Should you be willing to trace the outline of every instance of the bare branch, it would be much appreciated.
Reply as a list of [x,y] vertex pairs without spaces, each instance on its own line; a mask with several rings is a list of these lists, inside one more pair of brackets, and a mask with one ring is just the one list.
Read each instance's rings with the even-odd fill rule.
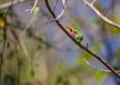
[[115,27],[119,29],[120,29],[120,25],[112,21],[106,17],[99,11],[93,6],[94,5],[90,3],[85,0],[82,0],[86,6],[87,6],[91,9],[92,9],[95,14],[99,16],[102,20]]
[[93,4],[98,0],[94,0],[90,3]]
[[24,11],[30,11],[30,13],[33,13],[34,10],[37,5],[38,1],[39,0],[35,0],[33,7],[31,9],[27,9]]
[[19,34],[20,37],[24,35],[26,31],[31,27],[29,26],[32,26],[36,20],[36,17],[38,16],[35,15],[34,14],[28,23],[25,27],[23,31]]
[[39,0],[35,0],[34,4],[30,12],[33,13],[34,10],[37,5],[38,1]]
[[[52,21],[58,20],[63,16],[67,7],[66,6],[66,0],[62,0],[63,6],[63,8],[59,15],[57,16],[56,17],[54,20],[49,21],[49,23],[54,22]],[[55,10],[55,8],[52,9]],[[57,3],[56,1],[56,3],[55,6]]]
[[[120,74],[118,74],[118,72],[110,65],[101,57],[98,55],[94,53],[85,46],[80,43],[69,33],[61,23],[57,20],[55,21],[57,25],[58,25],[60,29],[64,31],[67,36],[78,45],[81,49],[85,51],[89,54],[96,58],[97,59],[104,65],[115,75],[119,78],[120,78]],[[54,18],[56,18],[56,16],[54,12],[52,10],[49,4],[48,0],[45,0],[45,2],[46,6],[53,17]]]
[[54,2],[53,9],[55,11],[57,4],[59,0],[57,0]]
[[[105,72],[107,72],[111,73],[111,71],[107,69],[103,69],[91,64],[85,57],[84,60],[88,66],[89,65],[91,68]],[[117,70],[118,74],[120,71],[120,70]]]
[[0,5],[0,9],[2,9],[7,8],[11,6],[11,2],[12,4],[13,5],[24,2],[24,1],[28,1],[26,0],[14,0],[13,2],[11,1],[4,4]]
[[4,18],[5,22],[5,27],[3,27],[3,34],[4,32],[3,39],[4,37],[2,47],[0,53],[0,85],[2,85],[2,68],[4,60],[4,58],[3,58],[5,53],[5,49],[7,41],[7,17],[10,10],[10,8],[13,4],[13,0],[12,0],[9,7],[8,8],[5,14],[4,13],[5,17],[5,20]]
[[66,6],[66,0],[62,0],[63,6],[63,8],[61,12],[55,19],[55,20],[59,20],[63,15],[67,7]]
[[88,66],[89,66],[94,69],[99,70],[105,72],[112,72],[109,70],[100,68],[91,64],[85,57],[84,60]]

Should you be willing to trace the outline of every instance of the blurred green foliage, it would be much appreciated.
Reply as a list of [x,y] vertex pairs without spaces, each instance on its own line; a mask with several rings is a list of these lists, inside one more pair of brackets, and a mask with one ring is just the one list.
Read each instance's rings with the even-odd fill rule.
[[[6,22],[4,18],[7,18],[7,23],[5,23],[5,27],[7,27],[7,39],[4,56],[4,62],[2,68],[2,80],[5,85],[17,85],[18,79],[20,83],[20,85],[94,85],[93,83],[97,83],[95,85],[101,85],[101,84],[109,74],[101,71],[97,69],[94,69],[88,65],[85,61],[85,58],[90,63],[93,65],[97,66],[99,69],[99,65],[95,65],[100,63],[90,55],[74,46],[74,44],[69,44],[69,43],[66,38],[67,37],[64,38],[57,33],[53,31],[51,32],[50,30],[55,27],[56,28],[55,26],[48,25],[48,21],[44,26],[39,25],[38,24],[39,28],[33,26],[36,25],[36,22],[31,24],[35,24],[29,28],[26,28],[31,30],[33,30],[33,34],[37,35],[36,34],[39,30],[41,34],[36,37],[31,34],[27,34],[27,33],[21,36],[19,36],[22,32],[24,29],[23,23],[21,27],[20,19],[23,17],[17,17],[18,21],[17,23],[16,16],[18,15],[14,15],[14,10],[10,9],[7,17],[5,17],[4,17],[5,13],[6,10],[2,11],[0,11],[0,18],[2,18],[0,22],[1,23],[2,23]],[[72,10],[72,8],[68,7],[69,10],[66,10],[66,12],[65,17],[67,14],[68,18],[64,21],[68,21],[64,24],[76,25],[79,26],[82,31],[84,36],[84,40],[82,42],[83,46],[84,45],[88,44],[88,48],[98,55],[101,55],[101,49],[106,46],[105,45],[101,38],[102,33],[100,31],[101,25],[105,25],[104,26],[108,35],[107,38],[110,39],[120,35],[120,30],[116,29],[110,25],[95,16],[95,14],[93,18],[89,18],[84,15],[85,16],[80,16],[74,15],[75,13],[72,15],[72,11],[76,11],[77,10]],[[33,13],[34,15],[41,13],[39,17],[35,17],[37,18],[43,23],[45,19],[45,21],[50,20],[50,17],[45,9],[44,5],[42,5],[42,1],[40,1],[41,7],[41,8],[38,6],[34,8]],[[113,67],[118,70],[120,69],[119,65],[120,55],[120,49],[118,49],[115,53],[115,59],[113,59]],[[4,40],[4,33],[3,29],[0,29],[0,46],[1,48]],[[114,21],[118,23],[120,23],[120,21],[116,15],[112,14],[111,17],[109,14],[107,17]],[[72,52],[70,56],[67,60],[66,57],[68,53],[72,48],[73,49],[72,51],[79,51],[77,55],[72,54]],[[98,9],[102,12],[104,8],[102,6],[98,1],[95,5]],[[71,63],[72,62],[68,60],[70,59],[72,55],[76,58],[72,60],[76,63],[73,65],[69,65],[65,63],[69,62]],[[14,34],[13,36],[11,30],[14,30],[17,36],[18,34],[18,41],[17,38],[16,40]],[[44,31],[42,28],[47,27],[47,24],[49,29],[48,29]],[[71,3],[73,7],[77,5],[75,3]],[[52,44],[50,45],[52,46],[45,45],[48,43]],[[52,35],[53,33],[54,37],[48,38]],[[52,39],[58,41],[53,42]],[[49,34],[50,32],[50,36],[45,36]],[[94,15],[89,15],[89,17],[93,16]],[[65,42],[65,45],[61,45],[61,43],[64,44]],[[3,28],[4,23],[3,25],[0,24]],[[100,65],[100,68],[104,67],[102,66]],[[42,15],[47,15],[44,17]],[[42,18],[45,18],[43,20],[42,22]],[[67,50],[67,45],[69,46]],[[41,10],[42,7],[44,10]],[[58,11],[57,8],[56,11]]]

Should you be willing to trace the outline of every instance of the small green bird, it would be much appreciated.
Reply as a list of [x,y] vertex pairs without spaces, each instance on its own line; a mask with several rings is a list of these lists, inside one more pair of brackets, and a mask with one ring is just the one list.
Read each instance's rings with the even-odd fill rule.
[[64,26],[69,29],[72,34],[77,40],[77,41],[81,43],[82,39],[83,41],[83,36],[79,28],[80,27],[74,26]]

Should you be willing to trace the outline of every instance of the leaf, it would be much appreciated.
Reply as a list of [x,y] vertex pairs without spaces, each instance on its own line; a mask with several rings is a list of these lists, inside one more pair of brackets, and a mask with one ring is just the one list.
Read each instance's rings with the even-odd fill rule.
[[99,81],[103,80],[105,76],[105,74],[101,71],[96,71],[95,74],[96,80]]
[[46,41],[46,37],[44,36],[42,36],[41,39],[44,43]]
[[40,8],[41,7],[36,6],[34,9],[33,13],[36,14],[39,12]]
[[91,59],[92,61],[92,58],[89,54],[85,53],[80,53],[80,55],[76,58],[76,62],[79,64],[85,64],[84,58],[85,58],[90,61]]

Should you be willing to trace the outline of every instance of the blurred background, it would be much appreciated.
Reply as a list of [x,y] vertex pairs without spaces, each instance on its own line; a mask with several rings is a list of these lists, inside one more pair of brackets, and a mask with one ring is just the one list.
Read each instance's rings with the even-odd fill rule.
[[[108,69],[96,59],[84,51],[79,48],[65,33],[57,26],[47,8],[44,0],[38,0],[37,7],[37,11],[33,13],[30,13],[30,9],[34,6],[35,0],[23,0],[23,2],[7,7],[1,7],[7,3],[12,2],[12,0],[0,0],[0,58],[0,75],[1,85],[120,85],[120,80],[109,72],[100,71],[103,69]],[[66,7],[65,12],[59,20],[63,25],[75,26],[79,27],[82,33],[84,38],[82,42],[83,46],[88,44],[88,48],[95,53],[99,55],[103,58],[112,66],[119,71],[120,67],[120,30],[115,28],[112,26],[104,22],[89,8],[80,0],[66,0]],[[100,12],[113,21],[120,24],[120,0],[96,0],[95,6]],[[49,2],[56,15],[59,15],[63,8],[62,0],[58,0],[55,10],[54,5],[56,0],[49,0]],[[93,0],[87,0],[91,2]]]

